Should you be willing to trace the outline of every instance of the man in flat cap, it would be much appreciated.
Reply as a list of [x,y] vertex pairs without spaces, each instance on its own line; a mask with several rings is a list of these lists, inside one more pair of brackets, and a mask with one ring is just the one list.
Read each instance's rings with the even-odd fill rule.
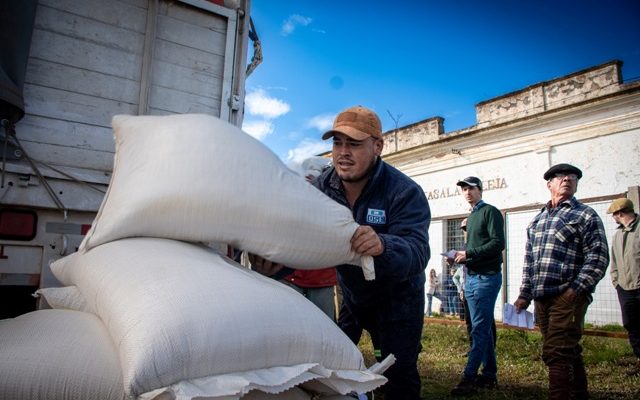
[[[496,299],[502,285],[502,252],[505,247],[504,220],[501,212],[495,207],[484,202],[482,198],[482,182],[478,177],[471,176],[456,182],[461,187],[465,199],[471,208],[466,225],[467,234],[466,250],[456,250],[455,262],[466,265],[466,274],[463,294],[467,302],[471,320],[471,346],[462,379],[450,393],[454,396],[465,396],[474,393],[478,387],[495,388],[497,384],[497,367],[495,349],[495,331],[494,310]],[[482,374],[477,373],[482,364]]]
[[337,266],[337,277],[343,296],[338,325],[356,345],[365,329],[369,332],[377,359],[382,360],[392,353],[397,361],[383,374],[389,379],[384,388],[384,398],[388,400],[420,400],[421,380],[416,366],[421,347],[421,339],[424,320],[426,268],[430,255],[428,232],[430,221],[430,208],[422,188],[401,172],[384,162],[380,157],[383,147],[381,123],[376,113],[362,106],[355,106],[342,111],[336,118],[332,128],[321,137],[325,140],[333,138],[332,155],[333,165],[311,183],[337,202],[352,210],[355,221],[360,225],[351,239],[352,249],[359,254],[373,256],[375,268],[375,281],[366,281],[361,269],[345,265]]
[[578,181],[582,176],[581,170],[571,164],[556,164],[543,174],[552,197],[527,227],[527,236],[522,283],[519,296],[514,305],[518,311],[528,307],[534,299],[536,319],[543,337],[542,357],[549,370],[549,400],[586,399],[588,395],[586,371],[584,367],[580,342],[583,331],[584,317],[596,285],[604,276],[609,260],[608,246],[602,221],[593,209],[579,202],[574,196],[577,190]]
[[622,313],[623,326],[628,332],[628,338],[634,353],[638,359],[636,365],[631,368],[629,375],[640,375],[640,231],[638,227],[638,216],[634,211],[634,206],[631,200],[624,198],[620,198],[613,201],[607,211],[619,225],[614,235],[611,250],[611,268],[610,273],[613,285],[617,292]]

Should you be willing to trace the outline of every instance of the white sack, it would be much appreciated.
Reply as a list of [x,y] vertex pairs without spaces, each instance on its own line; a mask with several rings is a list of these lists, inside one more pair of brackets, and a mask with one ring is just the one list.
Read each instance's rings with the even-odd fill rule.
[[[163,388],[173,392],[184,392],[191,396],[239,396],[258,386],[264,391],[282,391],[310,379],[316,379],[341,394],[351,390],[366,392],[385,383],[385,377],[366,370],[359,350],[335,324],[313,304],[290,288],[243,267],[203,246],[170,240],[153,238],[131,238],[106,243],[83,253],[75,253],[51,264],[52,273],[65,285],[76,285],[90,307],[100,316],[117,346],[124,378],[124,387],[127,394],[137,395]],[[266,370],[279,371],[266,383],[247,378],[220,381],[219,375]],[[261,371],[251,376],[265,376]]]
[[248,394],[242,397],[242,400],[354,400],[354,397],[343,395],[333,395],[319,396],[308,392],[302,389],[295,387],[285,392],[277,394],[267,394],[257,391],[252,391]]
[[109,336],[100,320],[94,314],[65,310],[41,310],[25,314],[13,319],[0,320],[0,399],[23,400],[99,400],[124,399],[124,394],[122,380],[118,357]]
[[302,177],[312,176],[314,179],[321,175],[325,168],[328,168],[331,164],[331,160],[325,157],[317,156],[313,156],[304,160],[301,165],[303,172]]
[[[262,256],[272,261],[303,269],[348,264],[361,265],[360,257],[351,251],[350,240],[357,227],[350,210],[332,200],[286,167],[267,147],[238,128],[215,117],[197,114],[166,116],[115,116],[112,121],[116,149],[113,175],[106,195],[91,228],[79,248],[84,251],[106,242],[128,237],[157,237],[197,242],[223,242]],[[369,268],[373,270],[373,259],[366,257]]]
[[78,290],[76,286],[67,286],[63,287],[52,287],[39,289],[34,293],[35,297],[43,297],[51,308],[56,309],[64,309],[88,312],[92,312],[93,310],[89,308],[83,295]]

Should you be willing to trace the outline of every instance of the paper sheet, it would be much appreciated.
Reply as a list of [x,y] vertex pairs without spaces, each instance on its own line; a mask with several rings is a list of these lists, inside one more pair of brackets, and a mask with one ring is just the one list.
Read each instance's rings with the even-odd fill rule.
[[439,253],[443,256],[449,259],[454,260],[455,260],[456,252],[456,250],[450,250],[448,251],[443,253]]
[[522,310],[518,314],[514,305],[509,303],[505,303],[503,309],[503,324],[508,325],[530,329],[534,329],[534,317],[532,313],[526,310]]

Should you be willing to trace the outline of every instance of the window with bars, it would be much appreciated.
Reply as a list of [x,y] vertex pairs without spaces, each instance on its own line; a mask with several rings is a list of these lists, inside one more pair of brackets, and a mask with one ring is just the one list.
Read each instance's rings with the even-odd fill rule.
[[[457,264],[451,267],[445,266],[441,279],[443,292],[442,306],[442,313],[450,315],[456,315],[464,319],[462,303],[459,297],[458,290],[455,284],[452,276],[458,266]],[[465,240],[464,233],[460,228],[463,217],[456,219],[449,219],[445,221],[445,235],[444,240],[446,251],[453,250],[461,250],[465,248]]]
[[465,245],[464,233],[460,228],[461,223],[463,218],[457,219],[451,219],[447,220],[446,237],[446,247],[447,251],[453,249],[458,249],[456,250],[464,249]]

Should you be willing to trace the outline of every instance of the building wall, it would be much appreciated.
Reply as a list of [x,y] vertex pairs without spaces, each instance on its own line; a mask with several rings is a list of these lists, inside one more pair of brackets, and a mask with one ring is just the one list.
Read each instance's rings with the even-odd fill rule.
[[[602,218],[610,240],[616,227],[611,217],[605,211],[611,199],[625,196],[630,188],[640,185],[640,83],[621,85],[620,63],[613,62],[530,87],[518,92],[481,103],[476,107],[478,124],[469,128],[444,134],[432,129],[429,141],[406,139],[413,132],[421,131],[415,124],[408,129],[394,132],[395,137],[405,137],[404,143],[423,143],[383,153],[384,159],[414,179],[423,189],[428,198],[434,220],[429,232],[432,257],[427,267],[445,271],[445,266],[439,253],[446,251],[446,220],[461,218],[467,214],[469,208],[456,185],[458,180],[471,175],[481,178],[485,188],[483,198],[503,211],[506,223],[507,248],[505,252],[504,284],[496,306],[496,319],[502,319],[502,304],[517,299],[522,273],[526,225],[551,196],[541,175],[552,165],[563,162],[578,166],[585,173],[578,186],[577,197],[594,208]],[[615,291],[607,275],[598,286],[586,320],[595,324],[622,323]],[[442,119],[424,120],[431,124],[442,124]]]
[[618,91],[620,87],[621,77],[620,67],[622,63],[613,62],[572,74],[568,76],[534,85],[522,90],[480,103],[476,107],[478,126],[485,126],[497,123],[516,119],[588,100]]
[[628,187],[640,184],[640,127],[632,130],[560,144],[537,151],[533,150],[525,153],[510,155],[508,145],[504,150],[501,157],[466,163],[442,170],[408,173],[424,190],[429,201],[433,217],[438,218],[465,213],[468,206],[456,184],[457,181],[471,175],[479,177],[483,182],[484,188],[483,199],[501,209],[536,205],[545,203],[549,198],[549,193],[542,175],[552,164],[567,162],[577,166],[583,170],[584,175],[579,184],[577,198],[589,198],[614,195],[624,193]]
[[439,136],[444,133],[443,119],[440,117],[435,117],[387,133],[384,137],[384,142],[383,155],[389,154],[406,149],[432,142],[438,140]]

